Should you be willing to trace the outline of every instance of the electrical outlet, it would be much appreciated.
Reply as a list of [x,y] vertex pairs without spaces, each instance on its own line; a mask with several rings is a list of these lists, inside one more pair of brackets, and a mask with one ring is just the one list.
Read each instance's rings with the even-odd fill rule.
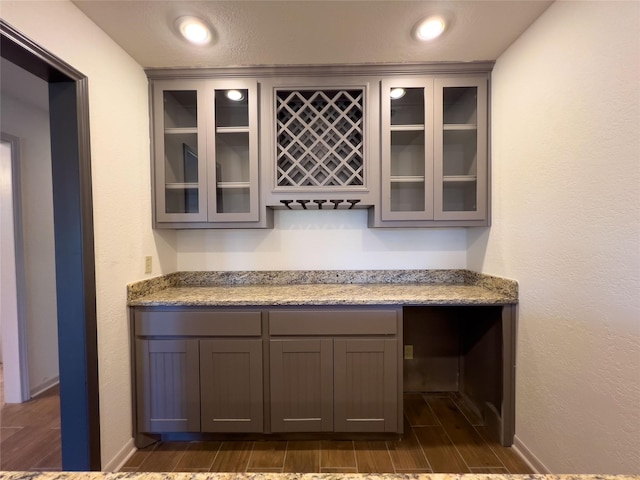
[[413,347],[413,345],[404,345],[404,359],[408,360],[414,358]]
[[146,256],[145,259],[145,274],[149,274],[152,273],[152,256]]

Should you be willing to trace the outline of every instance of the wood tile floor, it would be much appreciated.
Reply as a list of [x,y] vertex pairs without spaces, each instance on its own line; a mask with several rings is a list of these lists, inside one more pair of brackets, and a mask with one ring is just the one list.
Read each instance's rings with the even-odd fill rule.
[[0,471],[13,471],[17,470],[26,471],[61,471],[60,412],[59,390],[58,386],[53,387],[25,403],[19,404],[4,404],[4,388],[2,372],[0,367]]
[[497,473],[525,474],[533,472],[511,448],[506,448],[488,438],[487,432],[481,421],[461,403],[456,393],[429,394],[406,394],[404,399],[405,417],[405,434],[401,440],[387,441],[285,441],[161,442],[135,452],[122,469],[123,472],[179,471],[184,472],[257,472],[390,473]]

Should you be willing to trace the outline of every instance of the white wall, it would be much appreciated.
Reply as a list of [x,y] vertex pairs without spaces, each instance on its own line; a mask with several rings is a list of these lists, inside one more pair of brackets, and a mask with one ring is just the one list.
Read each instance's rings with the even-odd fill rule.
[[1,130],[20,139],[20,186],[15,186],[21,193],[23,253],[25,289],[23,294],[28,366],[29,391],[32,396],[56,383],[58,379],[58,360],[54,231],[53,226],[52,186],[48,98],[48,83],[7,61],[3,60],[1,70],[2,103],[1,108]]
[[469,232],[469,268],[517,279],[520,285],[516,437],[552,473],[640,473],[640,214],[640,2],[556,2],[498,59],[493,74],[492,110],[493,228]]
[[151,227],[148,97],[147,80],[142,68],[69,1],[39,2],[2,1],[1,10],[2,18],[33,40],[86,75],[89,79],[90,125],[94,210],[101,431],[101,447],[103,466],[111,465],[125,454],[131,439],[131,406],[128,322],[126,307],[126,284],[144,278],[144,255],[152,255],[154,262],[154,275],[176,270],[175,238],[172,232],[153,233]]
[[12,174],[12,148],[11,143],[2,141],[0,145],[0,275],[0,313],[2,336],[2,351],[0,358],[3,364],[4,386],[4,402],[9,403],[21,403],[23,399],[21,388],[20,356],[19,345],[17,341],[11,341],[18,338],[19,333],[16,281],[13,203]]
[[178,233],[178,270],[321,270],[332,269],[341,270],[455,268],[466,268],[466,230],[460,229],[367,229],[367,210],[335,211],[318,211],[275,211],[273,230],[236,230],[182,231]]

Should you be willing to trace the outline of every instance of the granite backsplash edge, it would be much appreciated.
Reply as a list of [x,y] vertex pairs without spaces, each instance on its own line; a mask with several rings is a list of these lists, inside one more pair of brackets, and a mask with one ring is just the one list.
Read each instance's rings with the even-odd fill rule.
[[518,285],[516,281],[462,269],[439,270],[328,270],[272,271],[189,271],[177,272],[132,283],[127,285],[127,303],[167,288],[178,287],[203,287],[239,285],[271,285],[316,284],[326,283],[339,284],[461,284],[475,285],[497,292],[517,302],[518,296]]

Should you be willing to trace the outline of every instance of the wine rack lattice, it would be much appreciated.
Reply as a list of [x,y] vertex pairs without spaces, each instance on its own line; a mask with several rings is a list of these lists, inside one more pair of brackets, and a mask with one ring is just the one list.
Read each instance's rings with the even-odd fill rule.
[[277,185],[284,187],[315,186],[362,186],[364,169],[363,140],[363,89],[355,90],[282,90],[277,92],[276,110],[277,114]]

